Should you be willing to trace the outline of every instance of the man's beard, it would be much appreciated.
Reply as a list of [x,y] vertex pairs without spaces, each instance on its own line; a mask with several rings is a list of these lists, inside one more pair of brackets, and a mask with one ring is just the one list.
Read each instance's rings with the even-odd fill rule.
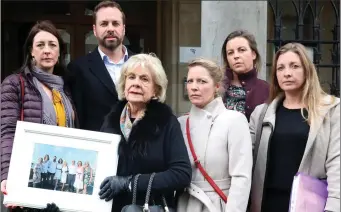
[[104,39],[99,39],[99,41],[100,45],[107,49],[112,51],[116,49],[117,47],[123,43],[123,38],[116,37],[115,36],[116,40],[106,40],[106,36]]

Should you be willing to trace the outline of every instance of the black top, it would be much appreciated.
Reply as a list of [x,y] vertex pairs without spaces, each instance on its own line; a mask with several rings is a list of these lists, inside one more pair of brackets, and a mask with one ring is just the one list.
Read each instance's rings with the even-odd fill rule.
[[132,122],[133,124],[136,118],[134,118],[130,117],[131,124]]
[[264,184],[264,192],[262,212],[274,212],[272,211],[281,212],[288,212],[291,189],[294,175],[297,173],[304,153],[310,128],[308,124],[301,115],[301,109],[287,109],[281,103],[277,110],[276,115],[275,128],[269,144],[266,176]]

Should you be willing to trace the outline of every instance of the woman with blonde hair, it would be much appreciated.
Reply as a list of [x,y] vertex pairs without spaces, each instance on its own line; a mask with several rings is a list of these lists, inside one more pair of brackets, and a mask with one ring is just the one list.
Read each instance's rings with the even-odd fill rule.
[[62,172],[61,176],[61,180],[62,186],[61,191],[65,190],[64,189],[65,184],[67,180],[68,170],[68,166],[66,160],[64,160],[63,165],[61,171],[62,171],[61,174]]
[[93,171],[88,161],[86,161],[84,165],[84,177],[83,190],[83,194],[87,194],[88,192],[88,187],[92,185],[93,181]]
[[[169,106],[165,104],[167,86],[168,82],[167,77],[161,62],[155,55],[149,54],[138,54],[129,58],[122,67],[120,79],[117,85],[118,96],[120,101],[115,104],[110,112],[106,117],[101,130],[103,132],[117,134],[121,136],[118,151],[112,154],[118,154],[119,157],[116,176],[107,176],[101,183],[99,195],[100,199],[107,201],[112,200],[112,211],[118,212],[123,211],[140,210],[139,206],[143,206],[143,211],[153,211],[156,209],[147,210],[150,206],[159,207],[163,207],[158,209],[167,211],[166,205],[171,212],[176,205],[175,191],[183,190],[190,184],[191,178],[191,166],[179,123],[176,117]],[[146,195],[147,191],[151,192],[146,203]],[[136,205],[132,205],[133,195]],[[134,208],[137,204],[138,209]]]
[[78,161],[77,164],[76,174],[76,178],[73,186],[76,188],[76,192],[77,194],[81,192],[79,191],[83,189],[84,170],[84,167],[82,165],[82,161]]
[[233,212],[245,212],[247,206],[251,184],[252,154],[252,145],[248,122],[246,118],[243,114],[233,110],[226,109],[219,93],[223,77],[223,72],[216,62],[200,58],[190,62],[188,66],[187,85],[187,89],[192,106],[188,115],[183,116],[178,119],[180,123],[190,157],[192,168],[192,178],[191,185],[187,188],[185,193],[181,194],[178,204],[178,212]]
[[279,49],[274,58],[272,69],[269,104],[264,104],[257,107],[251,116],[250,123],[251,134],[255,143],[256,158],[252,184],[251,199],[251,212],[265,212],[270,211],[287,212],[289,208],[291,188],[294,176],[298,171],[319,179],[326,179],[328,184],[328,196],[324,211],[330,211],[335,212],[340,211],[340,99],[325,93],[321,88],[314,64],[309,59],[304,46],[297,43],[288,43]]
[[[136,190],[136,204],[144,206],[147,189],[150,189],[151,193],[149,205],[168,205],[169,208],[173,208],[176,203],[174,191],[183,189],[189,185],[191,177],[191,168],[188,155],[180,127],[176,117],[173,113],[170,107],[165,104],[167,86],[168,82],[167,77],[161,62],[156,56],[148,54],[138,54],[129,58],[127,62],[122,66],[122,73],[117,87],[118,95],[120,100],[106,117],[103,125],[101,131],[121,135],[121,139],[118,152],[119,158],[117,172],[117,176],[110,176],[105,179],[100,186],[100,199],[104,199],[107,201],[113,199],[112,211],[121,211],[124,206],[131,204],[134,187]],[[152,184],[148,187],[149,182],[152,176],[154,176]]]

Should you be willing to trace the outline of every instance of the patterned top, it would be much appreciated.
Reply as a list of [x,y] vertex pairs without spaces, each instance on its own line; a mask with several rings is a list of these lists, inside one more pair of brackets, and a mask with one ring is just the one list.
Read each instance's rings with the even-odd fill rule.
[[91,176],[91,168],[89,167],[85,167],[84,170],[84,184],[87,184],[85,185],[90,186],[92,182],[90,182]]
[[39,163],[38,163],[34,166],[33,173],[33,183],[40,183],[41,181],[41,174],[43,169],[43,165]]
[[242,87],[237,86],[233,85],[230,85],[226,92],[226,108],[231,110],[235,110],[244,114],[245,114],[245,110],[246,94],[245,89]]

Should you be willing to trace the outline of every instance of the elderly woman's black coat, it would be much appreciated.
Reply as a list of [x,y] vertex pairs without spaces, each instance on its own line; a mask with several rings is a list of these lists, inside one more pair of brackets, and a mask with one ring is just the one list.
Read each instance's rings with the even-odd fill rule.
[[[162,206],[161,194],[165,195],[168,205],[175,208],[174,190],[182,190],[190,184],[192,172],[189,157],[178,121],[176,117],[168,106],[155,100],[151,100],[147,105],[144,117],[134,125],[130,134],[128,141],[125,140],[120,128],[120,117],[124,107],[128,103],[125,101],[120,101],[115,105],[110,113],[106,116],[101,132],[113,133],[121,135],[121,140],[118,153],[119,157],[117,172],[117,176],[126,176],[140,174],[137,186],[137,203],[143,206],[149,178],[152,172],[156,172],[151,190],[152,192],[150,204],[156,203]],[[122,207],[132,203],[132,193],[123,193],[113,198],[113,212],[120,212]]]

